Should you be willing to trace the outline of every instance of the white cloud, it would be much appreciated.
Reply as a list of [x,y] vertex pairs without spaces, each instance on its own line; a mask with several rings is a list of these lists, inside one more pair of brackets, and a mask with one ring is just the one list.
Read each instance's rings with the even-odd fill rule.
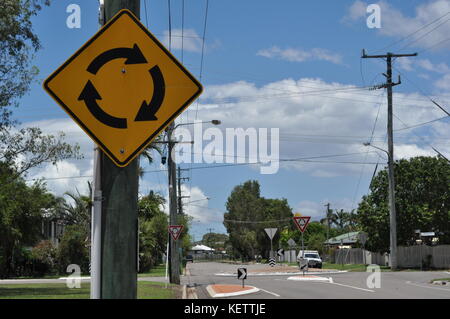
[[[183,48],[183,50],[191,52],[201,52],[202,46],[202,39],[197,33],[194,29],[184,29],[184,31],[181,29],[172,29],[171,34],[172,35],[171,42],[171,49],[180,50]],[[162,33],[164,34],[163,42],[165,46],[169,47],[169,32],[170,31],[166,30]]]
[[326,217],[326,209],[325,205],[330,202],[330,209],[339,209],[337,210],[343,209],[348,212],[356,207],[352,207],[352,201],[346,198],[341,199],[337,200],[331,200],[326,198],[319,202],[306,200],[304,200],[299,202],[296,206],[294,212],[298,212],[304,216],[311,216],[311,220],[318,221],[321,219]]
[[200,188],[195,186],[190,188],[182,184],[182,196],[190,196],[184,200],[184,212],[188,215],[194,217],[194,222],[198,222],[201,224],[207,224],[221,222],[223,221],[223,212],[216,209],[212,209],[208,207],[208,200],[206,200],[207,196]]
[[[92,180],[91,176],[92,174],[92,167],[83,173],[78,166],[74,163],[65,160],[59,162],[55,165],[49,164],[38,170],[37,169],[33,170],[34,174],[30,175],[30,179],[38,179],[45,176],[47,187],[52,193],[58,196],[62,196],[66,192],[79,193],[84,195],[88,193],[88,186],[87,182]],[[76,178],[80,176],[86,176],[88,177]]]
[[395,147],[394,158],[397,159],[408,159],[412,157],[419,156],[435,156],[436,154],[435,152],[430,149],[428,150],[423,149],[420,147],[414,144],[405,145],[403,144],[397,144]]
[[[280,162],[280,169],[305,172],[315,177],[328,178],[336,176],[359,175],[362,166],[344,162],[366,162],[373,163],[378,161],[378,155],[361,144],[368,140],[377,114],[380,102],[382,104],[373,142],[377,146],[386,148],[384,144],[386,127],[386,100],[381,91],[357,91],[353,85],[326,82],[320,79],[302,78],[280,80],[261,86],[245,81],[206,86],[199,105],[200,120],[220,119],[222,123],[219,127],[224,133],[227,128],[280,128],[280,159],[309,158],[312,162]],[[65,161],[58,167],[47,165],[31,171],[29,177],[59,177],[92,175],[93,142],[70,118],[28,123],[23,126],[38,126],[48,133],[62,131],[67,134],[67,141],[80,143],[85,159]],[[408,126],[442,117],[442,112],[430,103],[426,102],[427,98],[417,93],[396,93],[394,97],[395,103],[395,114]],[[414,129],[395,133],[396,157],[430,154],[430,148],[413,134]],[[448,136],[448,123],[444,121],[430,124],[424,127],[430,129],[428,141],[434,145]],[[87,179],[56,180],[49,184],[53,191],[59,193],[81,187]],[[166,175],[159,173],[155,179],[141,179],[141,193],[146,194],[150,190],[166,189]],[[191,206],[192,214],[204,222],[221,219],[221,213],[200,207]],[[203,198],[204,192],[193,187],[190,201]],[[315,159],[310,157],[350,153],[361,153],[353,155]],[[450,148],[437,144],[439,150],[450,157]],[[403,129],[403,124],[395,119],[394,129]],[[313,161],[339,161],[344,163],[322,163]],[[160,168],[157,163],[155,168],[146,168],[152,170]],[[259,171],[258,164],[251,167]],[[200,206],[208,203],[198,202]]]
[[290,48],[282,49],[276,46],[266,49],[259,50],[256,55],[262,56],[268,58],[274,58],[284,60],[291,62],[302,62],[314,60],[325,61],[330,62],[336,64],[342,64],[342,55],[332,53],[325,49],[318,48],[314,48],[308,51],[306,50]]
[[[414,16],[408,16],[385,1],[380,1],[376,3],[381,7],[381,28],[377,29],[380,34],[391,37],[402,38],[409,35],[433,21],[444,15],[446,12],[450,12],[450,0],[437,0],[433,1],[429,1],[416,7]],[[411,46],[412,48],[417,47],[426,48],[436,44],[441,41],[447,39],[450,31],[450,24],[448,21],[448,16],[446,16],[411,36],[397,45],[401,47],[411,42],[415,42]],[[370,3],[357,0],[349,7],[347,15],[344,17],[344,21],[357,21],[366,20],[367,16],[366,9]],[[435,47],[434,50],[444,49],[450,46],[450,42],[446,42],[441,45]]]
[[[223,123],[219,128],[224,131],[227,127],[280,128],[280,158],[300,158],[333,154],[362,153],[356,155],[311,160],[351,162],[378,162],[378,155],[362,145],[369,140],[380,103],[381,109],[374,136],[374,145],[383,146],[386,132],[386,98],[381,91],[368,91],[354,90],[354,86],[335,83],[328,83],[322,80],[305,78],[297,80],[289,79],[274,82],[258,87],[254,83],[242,81],[220,85],[206,86],[198,111],[202,119],[220,119]],[[395,113],[408,126],[442,117],[442,112],[430,103],[426,97],[417,93],[394,93]],[[290,162],[283,162],[280,167],[286,169],[296,169],[318,177],[328,177],[360,173],[361,165],[341,163],[337,164]],[[413,144],[423,149],[430,150],[429,146],[417,140],[412,129],[395,133],[396,143],[403,144]],[[395,119],[394,128],[400,129],[405,126],[399,121]],[[434,123],[427,126],[431,128],[438,124]],[[365,159],[367,150],[371,152]],[[417,155],[423,154],[418,151]]]
[[438,88],[449,91],[450,89],[450,73],[445,75],[442,78],[435,82],[435,84]]

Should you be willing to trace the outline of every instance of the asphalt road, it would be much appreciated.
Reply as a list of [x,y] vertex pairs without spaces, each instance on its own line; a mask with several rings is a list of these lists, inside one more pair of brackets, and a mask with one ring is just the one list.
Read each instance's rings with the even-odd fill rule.
[[[450,287],[430,284],[431,279],[450,277],[450,273],[434,271],[428,272],[403,271],[401,272],[381,272],[380,288],[371,288],[367,286],[367,279],[370,273],[364,272],[353,272],[322,275],[326,277],[332,277],[333,282],[310,282],[286,280],[290,275],[264,276],[253,276],[249,274],[245,284],[257,287],[261,290],[257,293],[233,297],[232,299],[324,299],[381,299],[450,299]],[[188,263],[190,276],[182,276],[182,284],[195,284],[197,293],[199,299],[211,298],[206,291],[206,286],[210,284],[242,284],[236,277],[217,276],[216,273],[235,273],[238,267],[244,267],[250,270],[259,267],[254,265],[232,265],[221,263],[196,263]]]

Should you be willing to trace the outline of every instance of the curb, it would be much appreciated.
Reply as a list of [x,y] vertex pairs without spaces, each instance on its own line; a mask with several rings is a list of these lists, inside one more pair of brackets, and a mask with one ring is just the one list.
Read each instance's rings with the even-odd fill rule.
[[230,297],[248,294],[255,293],[260,291],[260,289],[252,286],[248,286],[246,287],[251,287],[251,289],[249,289],[241,291],[232,292],[228,293],[216,293],[212,287],[214,285],[208,285],[206,288],[206,289],[212,298],[217,298]]

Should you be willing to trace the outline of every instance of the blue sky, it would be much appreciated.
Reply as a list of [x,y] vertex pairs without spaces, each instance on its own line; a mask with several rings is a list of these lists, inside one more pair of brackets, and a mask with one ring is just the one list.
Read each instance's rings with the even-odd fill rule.
[[[182,189],[192,197],[185,202],[210,197],[210,201],[199,201],[187,207],[187,212],[194,216],[193,233],[197,241],[211,227],[217,232],[226,232],[221,222],[226,200],[233,187],[250,179],[259,179],[263,196],[271,198],[286,198],[294,210],[318,220],[324,213],[324,204],[330,202],[332,208],[354,209],[362,195],[366,194],[375,165],[366,163],[383,162],[383,153],[376,153],[362,146],[370,137],[376,119],[373,144],[385,148],[386,98],[382,90],[371,91],[351,88],[382,83],[386,64],[380,60],[360,60],[361,49],[365,48],[369,54],[392,52],[400,53],[419,52],[418,57],[394,61],[394,75],[402,73],[402,85],[396,86],[394,98],[395,130],[443,117],[444,113],[431,103],[430,97],[449,110],[450,94],[450,67],[448,35],[450,31],[450,4],[450,0],[369,2],[359,1],[268,1],[264,0],[228,1],[209,0],[203,70],[201,80],[205,90],[198,103],[198,120],[218,119],[222,121],[220,128],[280,128],[280,155],[283,159],[353,153],[361,154],[328,159],[357,162],[362,164],[281,162],[278,174],[262,175],[256,165],[192,170],[184,174],[192,179]],[[48,132],[64,131],[71,142],[79,142],[85,155],[85,160],[62,162],[56,167],[45,165],[30,173],[29,178],[48,177],[48,187],[58,195],[73,189],[86,190],[86,178],[62,178],[92,174],[92,144],[53,100],[42,89],[42,81],[98,31],[98,2],[90,0],[57,0],[33,19],[35,31],[42,41],[43,49],[37,53],[33,63],[40,68],[39,81],[33,85],[29,94],[20,100],[20,106],[14,115],[26,126],[39,126]],[[448,118],[395,133],[396,158],[405,158],[420,155],[434,155],[431,145],[450,157],[450,146],[448,142]],[[199,79],[206,0],[185,0],[185,29],[183,63]],[[147,17],[141,1],[141,20],[163,43],[168,44],[168,0],[147,1]],[[179,31],[181,27],[181,0],[171,0],[172,52],[181,60]],[[141,183],[141,194],[153,189],[166,195],[168,175],[163,171],[146,173]],[[379,3],[381,10],[381,29],[367,28],[365,8],[371,3]],[[69,29],[66,25],[68,4],[78,4],[81,8],[81,29]],[[197,107],[196,102],[178,120],[185,123],[194,120]],[[148,171],[165,170],[157,160],[144,168]],[[207,164],[183,164],[182,168],[203,167]],[[322,94],[303,94],[318,90],[329,90]],[[435,20],[429,27],[422,27]]]

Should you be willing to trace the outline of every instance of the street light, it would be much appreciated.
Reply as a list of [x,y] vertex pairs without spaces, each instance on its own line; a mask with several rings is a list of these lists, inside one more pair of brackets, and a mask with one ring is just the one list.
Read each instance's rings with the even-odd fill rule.
[[365,146],[369,146],[377,149],[384,152],[389,156],[389,155],[388,151],[387,151],[383,149],[373,145],[369,142],[366,142],[362,144]]
[[188,202],[184,203],[186,204],[190,204],[196,202],[207,200],[211,199],[208,197],[205,198],[201,199]]
[[189,125],[202,124],[209,123],[215,125],[220,125],[221,123],[221,121],[219,120],[212,120],[208,121],[197,122],[185,123],[180,123],[176,125],[173,129],[174,130],[180,126]]
[[396,219],[395,198],[394,167],[393,163],[393,159],[391,153],[383,149],[373,145],[369,142],[363,143],[364,146],[370,146],[384,152],[388,155],[388,170],[389,192],[389,202],[390,224],[390,261],[391,269],[394,270],[397,268],[397,232]]

